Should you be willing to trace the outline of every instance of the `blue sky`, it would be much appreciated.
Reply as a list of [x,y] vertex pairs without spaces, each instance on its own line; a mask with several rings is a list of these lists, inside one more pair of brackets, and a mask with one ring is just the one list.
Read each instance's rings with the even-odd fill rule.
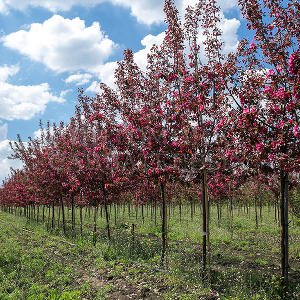
[[[131,48],[135,54],[135,59],[141,68],[145,68],[146,56],[153,43],[161,43],[163,39],[163,33],[165,29],[163,9],[163,0],[4,0],[0,0],[0,181],[9,174],[9,166],[18,167],[21,163],[6,159],[10,152],[9,147],[9,140],[14,141],[19,133],[25,142],[29,136],[34,137],[38,129],[39,120],[54,122],[67,122],[74,112],[74,108],[77,102],[77,89],[82,88],[92,96],[97,92],[100,80],[113,86],[113,73],[117,61],[121,60],[124,49]],[[237,0],[217,0],[222,9],[223,16],[221,26],[224,33],[225,52],[234,51],[240,39],[248,35],[237,5]],[[175,0],[176,4],[181,14],[187,5],[193,5],[197,0]]]

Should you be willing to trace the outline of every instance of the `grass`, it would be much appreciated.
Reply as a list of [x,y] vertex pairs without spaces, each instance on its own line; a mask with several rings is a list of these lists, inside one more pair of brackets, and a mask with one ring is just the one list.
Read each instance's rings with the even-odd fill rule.
[[[161,248],[159,210],[155,221],[149,207],[144,209],[144,219],[141,215],[141,208],[136,211],[132,205],[129,214],[127,205],[117,207],[117,217],[112,206],[110,213],[110,221],[112,229],[112,238],[109,244],[106,236],[104,210],[101,218],[100,209],[97,216],[97,246],[93,246],[92,220],[94,211],[83,211],[84,219],[84,231],[81,237],[79,227],[79,210],[76,210],[76,229],[73,233],[70,227],[70,212],[66,213],[68,221],[67,237],[63,236],[61,228],[56,227],[50,232],[46,231],[46,226],[22,217],[0,212],[0,241],[3,246],[0,251],[0,299],[116,299],[124,294],[132,294],[133,299],[151,296],[155,299],[208,299],[208,295],[216,300],[218,294],[221,299],[278,299],[280,292],[279,268],[280,264],[280,229],[274,221],[273,212],[267,206],[263,208],[261,219],[256,229],[254,209],[250,208],[250,216],[242,209],[235,208],[233,222],[228,222],[227,209],[223,208],[221,220],[218,224],[216,207],[212,206],[210,218],[210,239],[211,245],[210,258],[210,286],[203,285],[202,280],[203,276],[201,266],[201,211],[197,205],[191,220],[190,205],[184,205],[181,220],[177,207],[170,209],[168,224],[168,263],[166,272],[159,271],[160,254]],[[290,286],[289,299],[297,299],[300,295],[300,223],[292,218],[289,229],[290,239]],[[132,224],[135,224],[134,237],[132,233]]]

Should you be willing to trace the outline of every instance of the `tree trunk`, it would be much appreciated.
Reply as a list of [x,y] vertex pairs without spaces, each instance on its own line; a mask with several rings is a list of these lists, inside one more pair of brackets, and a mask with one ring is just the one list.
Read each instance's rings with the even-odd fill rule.
[[42,221],[44,224],[45,218],[45,205],[43,205],[42,216]]
[[109,220],[109,214],[107,204],[106,194],[104,182],[102,186],[103,195],[104,205],[106,220],[107,235],[109,242],[111,239],[110,229]]
[[161,267],[164,268],[166,252],[167,244],[167,208],[165,196],[165,184],[163,183],[161,183],[161,196],[162,200],[161,209],[161,215],[162,225],[161,229],[162,239],[162,243],[161,262]]
[[288,268],[289,270],[288,261],[288,173],[283,170],[281,170],[280,178],[281,184],[280,205],[280,209],[281,231],[281,275],[283,279],[284,290],[285,289],[286,290],[288,283]]
[[83,235],[83,229],[82,226],[83,228],[82,214],[82,206],[80,206],[80,232],[82,237]]
[[39,221],[39,210],[40,206],[38,203],[37,208],[37,219],[36,220],[38,224]]
[[63,197],[61,195],[60,200],[61,207],[62,215],[63,230],[64,234],[66,234],[65,219],[65,214],[63,201]]
[[114,224],[117,225],[117,208],[116,204],[112,204],[114,205]]
[[95,247],[96,243],[96,236],[97,224],[96,226],[97,222],[96,224],[97,216],[97,206],[95,206],[94,209],[94,222],[93,237],[93,243]]
[[54,224],[55,220],[54,211],[55,206],[54,205],[54,201],[53,199],[52,206],[52,226],[51,224],[52,230],[54,228]]
[[202,264],[204,277],[207,273],[207,257],[209,246],[209,222],[208,205],[207,184],[207,178],[206,169],[204,169],[202,179],[202,210],[203,222],[202,226],[203,232],[202,256]]
[[181,203],[182,205],[181,200],[181,199],[180,197],[179,204],[179,213],[180,223],[182,220],[182,208]]
[[256,194],[254,198],[255,202],[254,200],[255,208],[255,215],[256,229],[258,229],[258,218],[257,205],[257,201]]
[[193,198],[190,194],[189,196],[190,202],[190,213],[191,221],[193,221]]
[[74,203],[74,198],[72,195],[71,202],[71,210],[72,226],[72,230],[74,233],[75,225],[75,218]]

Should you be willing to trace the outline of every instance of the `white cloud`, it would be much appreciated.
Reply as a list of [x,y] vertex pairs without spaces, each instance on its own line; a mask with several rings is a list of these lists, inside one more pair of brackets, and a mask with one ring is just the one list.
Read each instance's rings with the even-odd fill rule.
[[[6,13],[11,8],[20,10],[24,10],[29,7],[42,7],[56,13],[60,11],[67,11],[76,5],[92,7],[104,2],[109,2],[113,4],[125,7],[130,9],[132,15],[136,18],[138,22],[149,25],[163,22],[164,18],[164,14],[163,10],[164,2],[163,0],[70,0],[66,1],[58,0],[22,0],[24,1],[16,0],[0,0],[0,13]],[[226,11],[237,7],[237,0],[217,0],[217,4],[221,7],[222,10]],[[198,0],[176,0],[175,2],[181,13],[183,14],[188,5],[194,6]]]
[[221,28],[220,28],[222,32],[222,39],[224,43],[224,47],[223,52],[227,54],[227,53],[232,52],[236,50],[239,42],[238,37],[238,33],[237,33],[240,26],[240,21],[234,18],[232,19],[227,19],[223,17],[221,21]]
[[[224,43],[223,53],[227,54],[228,53],[236,50],[238,43],[238,36],[237,32],[240,25],[240,21],[234,18],[232,19],[226,19],[222,13],[221,15],[220,29],[222,30],[222,39]],[[146,36],[141,40],[141,44],[145,47],[134,54],[134,59],[138,66],[144,71],[146,70],[147,62],[147,55],[154,44],[160,46],[162,43],[165,36],[165,31],[155,36],[150,34]],[[95,73],[101,81],[105,83],[111,87],[116,87],[114,83],[115,81],[114,72],[117,67],[117,62],[110,62],[105,64],[97,67],[99,68],[94,70]],[[99,91],[99,83],[95,81],[88,87],[87,91],[98,93]],[[203,42],[205,39],[203,35],[199,31],[198,42],[199,43]],[[203,52],[203,47],[201,47],[201,58],[205,61],[204,53]]]
[[153,45],[154,44],[159,45],[157,46],[161,45],[165,36],[165,32],[163,32],[159,34],[155,36],[154,36],[150,34],[144,37],[141,43],[145,48],[135,53],[134,56],[135,61],[139,66],[141,69],[145,71],[146,70],[147,60],[147,54],[151,52],[150,51]]
[[6,81],[8,78],[9,77],[14,75],[18,73],[19,69],[19,67],[15,65],[11,66],[3,65],[5,66],[0,67],[0,82]]
[[83,85],[89,83],[92,77],[92,75],[87,73],[83,74],[77,74],[71,75],[67,78],[66,78],[65,82],[68,83],[76,83],[77,86]]
[[2,183],[2,182],[10,173],[10,168],[18,169],[22,167],[22,164],[20,160],[12,160],[7,158],[8,156],[12,154],[11,148],[10,148],[9,144],[9,140],[5,139],[6,140],[0,141],[0,187]]
[[6,122],[5,124],[1,125],[0,126],[0,142],[6,139],[7,137],[8,126]]
[[116,44],[111,40],[101,31],[99,22],[95,22],[89,27],[85,27],[85,22],[77,17],[71,20],[58,15],[54,15],[43,23],[32,23],[28,31],[22,30],[15,32],[3,37],[2,40],[5,46],[14,49],[36,61],[43,63],[49,68],[58,72],[83,70],[92,72],[91,71],[103,64],[106,59],[112,54]]
[[29,7],[42,7],[47,9],[53,12],[66,11],[70,10],[73,6],[77,5],[86,6],[92,7],[104,2],[109,2],[113,4],[125,7],[130,9],[132,15],[137,18],[138,22],[150,25],[150,24],[162,22],[164,20],[163,5],[163,1],[161,0],[96,0],[70,0],[66,1],[58,0],[22,0],[24,1],[16,0],[0,0],[0,12],[5,13],[11,8],[19,10],[24,10]]
[[64,99],[53,95],[49,92],[50,90],[48,83],[43,83],[39,85],[25,86],[20,85],[20,86],[9,84],[5,82],[0,82],[0,96],[1,100],[0,105],[0,118],[7,120],[19,119],[26,120],[33,118],[36,114],[44,112],[47,104],[50,102],[64,102]]
[[54,96],[50,93],[50,89],[48,83],[43,83],[39,85],[31,85],[27,86],[21,85],[14,85],[7,82],[6,81],[10,75],[13,75],[17,73],[19,69],[15,66],[5,66],[0,68],[0,118],[6,120],[20,119],[27,120],[31,119],[35,114],[44,112],[44,111],[48,102],[61,102],[66,101],[61,97]]
[[136,17],[138,22],[150,25],[154,23],[161,23],[164,19],[164,13],[163,11],[164,1],[160,0],[109,0],[114,4],[118,4],[127,7],[131,9],[131,14]]
[[99,86],[99,82],[95,81],[93,81],[91,85],[85,90],[88,92],[95,93],[99,93],[100,89]]
[[[216,4],[220,7],[222,11],[227,11],[233,9],[238,8],[238,1],[236,0],[216,0]],[[182,15],[185,11],[185,8],[189,6],[190,6],[194,7],[198,2],[198,0],[177,0],[176,3],[178,8]]]
[[[42,130],[41,129],[37,129],[39,130],[34,131],[33,138],[36,139],[40,139],[42,134]],[[50,129],[50,134],[53,135],[54,133],[54,132],[52,125],[49,129]],[[47,129],[45,128],[43,128],[44,135],[45,133],[46,135]]]
[[4,0],[0,0],[0,13],[5,14],[7,14],[8,10],[7,11],[7,6],[5,5]]
[[71,89],[67,89],[60,92],[60,97],[62,98],[66,96],[66,94],[69,94],[67,93],[74,91]]
[[115,70],[118,67],[117,62],[109,62],[99,67],[97,71],[96,69],[95,71],[99,79],[104,83],[111,87],[115,87],[114,81],[115,82],[114,74]]

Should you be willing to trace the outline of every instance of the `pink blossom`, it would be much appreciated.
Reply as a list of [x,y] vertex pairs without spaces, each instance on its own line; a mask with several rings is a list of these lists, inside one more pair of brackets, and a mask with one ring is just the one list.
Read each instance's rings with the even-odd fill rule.
[[258,151],[262,151],[263,147],[264,146],[262,142],[258,143],[260,144],[256,144],[256,148]]
[[298,51],[296,52],[291,54],[289,61],[289,73],[295,75],[297,74],[298,70],[297,65],[299,65],[299,53]]
[[293,131],[294,135],[296,136],[294,137],[299,137],[300,133],[300,131],[298,125],[295,125]]
[[250,109],[249,108],[245,108],[243,112],[244,114],[248,114],[250,111]]
[[253,50],[255,48],[255,44],[253,40],[250,45],[250,49]]
[[273,69],[270,69],[267,74],[267,78],[271,78],[269,77],[275,74],[275,73]]
[[193,77],[192,76],[188,76],[185,80],[187,82],[192,82],[193,81]]
[[277,93],[277,97],[281,99],[283,99],[285,94],[283,88],[280,88]]
[[268,157],[269,161],[272,161],[274,158],[274,154],[269,154]]

